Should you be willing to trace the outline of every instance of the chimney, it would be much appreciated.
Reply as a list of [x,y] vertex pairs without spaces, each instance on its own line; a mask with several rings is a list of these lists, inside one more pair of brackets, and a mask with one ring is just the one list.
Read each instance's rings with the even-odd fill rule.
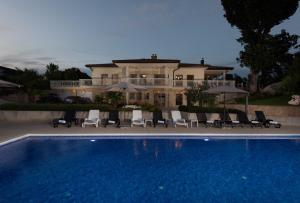
[[205,64],[204,58],[203,57],[200,61],[200,64],[203,65]]
[[157,55],[156,54],[152,54],[151,57],[152,60],[157,60]]

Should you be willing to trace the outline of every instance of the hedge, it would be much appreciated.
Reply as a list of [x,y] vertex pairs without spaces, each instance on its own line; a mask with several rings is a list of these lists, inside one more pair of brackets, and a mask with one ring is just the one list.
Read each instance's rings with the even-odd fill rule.
[[107,111],[112,109],[111,106],[106,105],[88,104],[4,104],[0,106],[0,110],[10,110],[29,111],[59,111],[70,110],[87,111],[91,109],[98,109],[102,111]]
[[[205,113],[223,113],[224,111],[224,109],[219,107],[208,107],[192,106],[182,106],[184,105],[178,107],[179,112],[180,111],[192,113],[204,112]],[[239,113],[242,111],[235,109],[225,109],[230,113]]]
[[[0,105],[0,110],[22,111],[62,111],[69,110],[84,111],[88,111],[92,109],[98,109],[101,111],[109,111],[117,109],[110,105],[104,104],[53,104],[16,104],[10,103],[12,104],[4,104]],[[150,106],[142,106],[141,108],[142,110],[153,111],[157,109]],[[130,108],[120,108],[117,110],[124,111],[132,111],[132,109]]]

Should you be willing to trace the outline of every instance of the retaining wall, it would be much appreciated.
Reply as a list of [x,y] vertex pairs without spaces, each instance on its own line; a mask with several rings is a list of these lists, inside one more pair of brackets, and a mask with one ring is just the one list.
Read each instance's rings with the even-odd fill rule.
[[[278,106],[249,105],[248,109],[249,113],[249,119],[255,119],[255,115],[254,111],[259,110],[264,111],[267,117],[280,122],[284,125],[293,126],[300,126],[300,107]],[[63,117],[64,111],[0,111],[0,120],[11,121],[50,121],[55,118]],[[119,116],[121,120],[126,119],[131,119],[132,115],[132,112],[120,112]],[[87,111],[81,111],[76,113],[76,118],[85,118],[89,115]],[[244,111],[245,107],[244,105],[227,105],[227,109],[228,108],[238,109]],[[152,113],[143,111],[143,117],[146,119],[152,119]],[[108,118],[108,112],[100,112],[100,118]],[[166,111],[163,114],[164,118],[169,119],[171,118],[170,113]],[[182,116],[187,119],[191,116],[187,113],[182,113]]]

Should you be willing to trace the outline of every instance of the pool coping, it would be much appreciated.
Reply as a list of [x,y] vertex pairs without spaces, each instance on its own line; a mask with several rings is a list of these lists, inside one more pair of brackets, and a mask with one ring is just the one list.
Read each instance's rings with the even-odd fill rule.
[[39,133],[37,134],[30,133],[20,136],[1,142],[0,143],[0,147],[20,140],[33,137],[34,138],[41,138],[46,137],[51,138],[49,137],[61,138],[63,139],[76,137],[84,139],[100,138],[105,139],[177,139],[175,138],[182,139],[202,139],[207,140],[228,139],[300,139],[300,134],[287,134],[283,133],[279,134],[256,134],[248,133],[250,134],[240,133],[236,134],[220,133],[201,133],[203,134],[197,133],[101,133],[103,134],[95,133],[73,134],[41,134]]

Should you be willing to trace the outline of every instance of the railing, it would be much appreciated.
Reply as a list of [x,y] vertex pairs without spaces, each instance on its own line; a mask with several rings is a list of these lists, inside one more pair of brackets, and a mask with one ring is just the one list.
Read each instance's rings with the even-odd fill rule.
[[94,78],[92,79],[81,79],[77,81],[71,81],[67,80],[59,81],[51,81],[50,85],[52,89],[66,88],[79,87],[103,87],[111,85],[116,84],[122,81],[128,82],[132,84],[148,87],[181,87],[186,88],[191,87],[195,85],[202,85],[206,82],[209,87],[214,87],[223,85],[228,86],[235,86],[235,81],[231,80],[176,80],[172,80],[168,78],[122,78],[124,79],[118,78],[114,79],[108,78]]
[[80,81],[66,80],[53,80],[55,81],[50,81],[50,85],[51,89],[53,89],[63,87],[79,87],[80,85]]

